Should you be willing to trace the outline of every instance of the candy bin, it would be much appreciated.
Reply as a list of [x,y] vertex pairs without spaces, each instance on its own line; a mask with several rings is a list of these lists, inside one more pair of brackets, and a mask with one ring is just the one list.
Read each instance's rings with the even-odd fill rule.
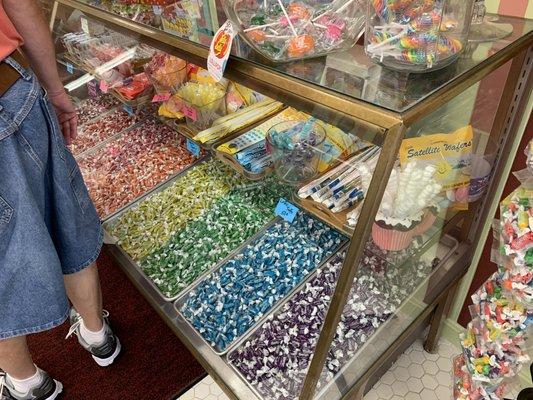
[[368,16],[366,24],[366,52],[375,61],[391,69],[409,72],[423,72],[442,68],[455,61],[466,45],[471,20],[473,0],[370,0],[368,6]]
[[183,60],[165,53],[156,53],[148,64],[145,65],[145,71],[153,85],[157,93],[175,93],[180,86],[186,82],[187,78],[187,63]]
[[321,56],[332,52],[344,50],[351,48],[362,34],[364,29],[365,9],[366,0],[336,0],[332,1],[296,0],[224,0],[223,3],[226,16],[233,22],[242,38],[257,51],[270,60],[276,62],[283,62]]
[[216,119],[220,117],[225,116],[227,112],[225,99],[226,91],[223,87],[217,84],[209,83],[189,82],[178,89],[177,94],[182,99],[182,112],[186,118],[186,122],[188,127],[194,130],[203,130],[209,128]]
[[318,123],[316,119],[312,118],[306,121],[288,121],[277,124],[270,128],[266,137],[266,146],[267,152],[271,155],[277,176],[283,181],[293,185],[298,185],[303,183],[314,177],[318,171],[318,167],[321,156],[321,147],[326,138],[326,132],[323,126]]

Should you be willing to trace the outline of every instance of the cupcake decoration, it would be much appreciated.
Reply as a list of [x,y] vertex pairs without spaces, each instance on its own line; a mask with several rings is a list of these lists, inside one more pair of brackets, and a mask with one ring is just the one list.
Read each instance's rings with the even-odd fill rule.
[[428,207],[435,204],[437,196],[443,187],[435,180],[436,169],[433,165],[419,166],[418,162],[414,161],[407,164],[403,170],[397,169],[392,171],[382,202],[372,229],[372,237],[375,243],[384,250],[397,251],[405,249],[410,245],[412,238],[415,234],[415,229],[422,220],[425,212]]

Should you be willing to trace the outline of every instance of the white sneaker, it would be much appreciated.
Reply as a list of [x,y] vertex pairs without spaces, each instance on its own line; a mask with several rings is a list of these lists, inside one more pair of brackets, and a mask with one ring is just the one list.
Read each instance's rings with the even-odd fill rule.
[[31,389],[26,393],[21,393],[17,391],[7,375],[0,373],[0,400],[53,400],[57,398],[62,391],[63,387],[61,383],[49,377],[47,373],[41,370],[42,379],[39,385]]
[[95,345],[93,344],[88,344],[83,338],[80,332],[80,327],[82,320],[81,314],[80,316],[74,308],[71,308],[70,315],[70,322],[71,326],[67,335],[66,338],[68,338],[74,334],[78,337],[78,341],[82,347],[92,354],[93,358],[99,366],[105,367],[111,365],[120,353],[121,349],[121,345],[119,339],[114,334],[109,323],[109,314],[105,309],[103,312],[104,325],[106,329],[105,338],[103,342]]

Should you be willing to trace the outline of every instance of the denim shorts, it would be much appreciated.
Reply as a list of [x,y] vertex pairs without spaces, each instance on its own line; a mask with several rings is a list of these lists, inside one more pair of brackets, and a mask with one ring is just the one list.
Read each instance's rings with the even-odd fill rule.
[[69,306],[65,291],[63,275],[77,272],[85,268],[95,261],[102,247],[103,233],[97,213],[90,199],[77,163],[65,145],[53,107],[31,70],[24,69],[13,60],[9,58],[4,61],[16,69],[21,76],[0,99],[0,335],[1,339],[47,330],[60,324],[67,318]]

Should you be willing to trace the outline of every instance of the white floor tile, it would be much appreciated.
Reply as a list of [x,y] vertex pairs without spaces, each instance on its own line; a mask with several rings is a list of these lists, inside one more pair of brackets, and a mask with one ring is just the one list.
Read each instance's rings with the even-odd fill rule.
[[[424,352],[422,340],[418,340],[403,353],[390,369],[365,396],[365,400],[449,400],[452,395],[452,379],[451,375],[452,365],[451,358],[460,352],[452,344],[442,339],[435,355]],[[179,398],[179,400],[228,400],[228,398],[209,375],[193,388]]]

